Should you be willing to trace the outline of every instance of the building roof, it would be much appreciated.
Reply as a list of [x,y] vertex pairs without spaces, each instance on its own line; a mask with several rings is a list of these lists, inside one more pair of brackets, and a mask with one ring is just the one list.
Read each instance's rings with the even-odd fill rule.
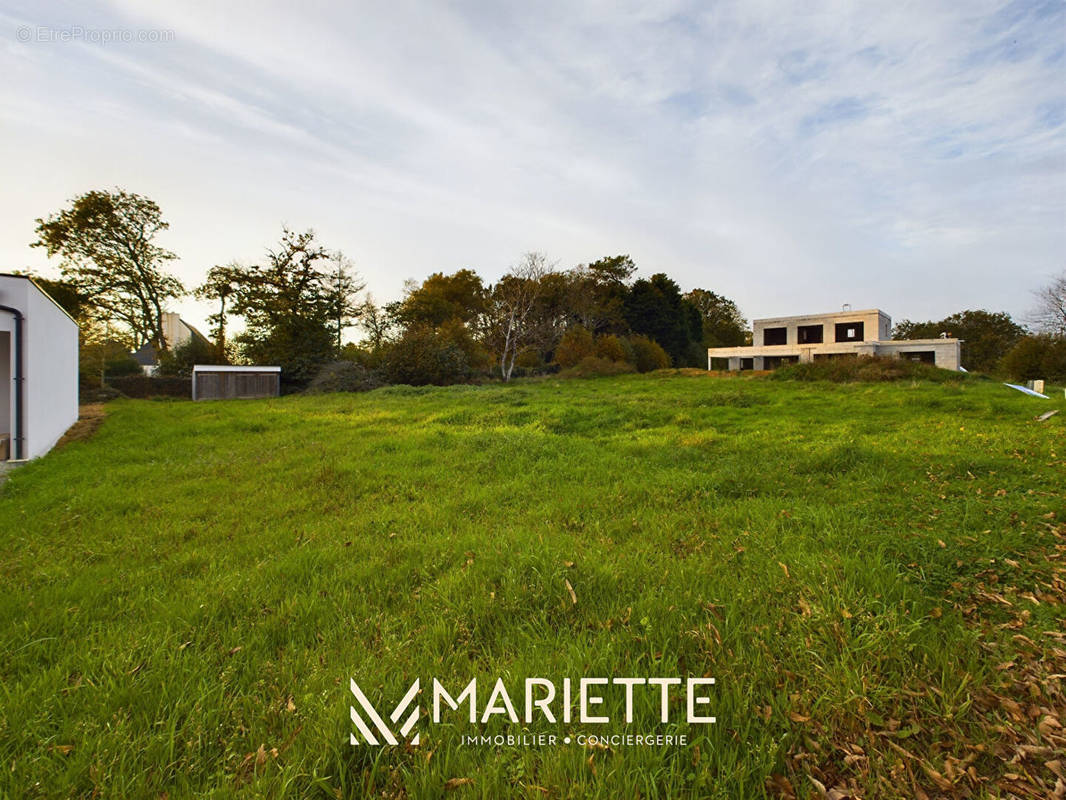
[[137,363],[143,367],[150,367],[158,365],[158,356],[154,347],[149,343],[145,343],[130,355]]
[[66,316],[77,325],[77,320],[59,303],[29,275],[10,273],[0,273],[0,277],[25,279],[50,301]]
[[281,366],[244,366],[222,365],[193,365],[193,372],[248,372],[253,373],[257,372],[276,373],[281,373]]

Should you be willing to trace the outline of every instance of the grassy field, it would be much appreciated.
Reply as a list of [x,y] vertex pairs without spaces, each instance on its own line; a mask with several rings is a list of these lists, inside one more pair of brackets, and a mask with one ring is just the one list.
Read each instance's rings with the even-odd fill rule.
[[[0,797],[797,797],[1046,796],[1063,768],[1066,643],[1063,620],[1066,538],[1066,413],[1038,423],[1033,417],[1065,402],[1032,399],[989,381],[844,385],[656,373],[607,379],[421,389],[394,387],[363,394],[214,403],[115,401],[98,433],[13,472],[0,494]],[[684,724],[684,692],[672,691],[670,724],[639,694],[633,725],[469,724],[460,716],[421,728],[420,747],[350,746],[349,678],[390,709],[413,680],[440,677],[454,693],[475,676],[486,692],[498,675],[515,688],[527,677],[666,676],[714,676],[710,726]],[[686,733],[686,746],[461,746],[462,733]],[[620,717],[620,697],[611,693],[605,708]]]

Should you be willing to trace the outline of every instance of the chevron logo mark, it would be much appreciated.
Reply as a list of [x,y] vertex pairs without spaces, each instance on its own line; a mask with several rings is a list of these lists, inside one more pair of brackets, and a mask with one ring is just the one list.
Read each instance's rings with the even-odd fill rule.
[[[361,708],[363,715],[354,705],[350,707],[351,719],[362,738],[361,742],[354,732],[350,734],[350,745],[359,745],[363,742],[371,746],[378,746],[382,743],[393,746],[398,745],[400,740],[406,740],[417,722],[420,711],[419,705],[415,704],[399,729],[395,734],[363,692],[354,679],[350,679],[350,691]],[[416,679],[388,717],[394,727],[414,701],[420,689],[420,679]],[[419,745],[419,735],[417,731],[409,741],[411,745]],[[364,719],[363,714],[370,720],[373,728]]]

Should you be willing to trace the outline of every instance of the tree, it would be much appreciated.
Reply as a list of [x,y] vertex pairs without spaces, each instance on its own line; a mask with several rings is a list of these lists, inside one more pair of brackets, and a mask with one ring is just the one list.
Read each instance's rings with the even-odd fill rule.
[[1037,299],[1037,305],[1030,315],[1030,320],[1036,329],[1050,335],[1057,336],[1066,336],[1066,269],[1059,276],[1055,278],[1046,286],[1034,293]]
[[577,324],[594,333],[614,332],[623,334],[627,329],[623,308],[629,282],[637,267],[628,254],[602,258],[587,265],[581,265],[561,275],[565,282],[564,304],[568,322]]
[[1043,334],[1023,338],[1003,357],[1003,370],[1011,377],[1017,380],[1045,379],[1052,381],[1066,381],[1066,337]]
[[232,303],[230,312],[244,317],[245,329],[235,340],[244,356],[254,362],[280,365],[287,381],[301,383],[309,382],[322,364],[331,361],[337,351],[335,329],[338,306],[338,290],[335,280],[337,255],[328,251],[318,243],[312,230],[298,233],[284,227],[278,247],[267,251],[266,263],[248,266],[233,264],[209,277],[209,283],[200,287],[206,296],[225,297]]
[[534,313],[542,296],[544,279],[555,272],[543,253],[529,252],[499,280],[489,293],[487,331],[487,340],[498,355],[501,375],[505,382],[510,380],[518,354],[526,347],[543,344],[545,330]]
[[48,257],[59,256],[61,273],[98,319],[113,320],[126,325],[139,343],[150,343],[160,354],[168,348],[161,326],[166,302],[186,293],[180,281],[162,268],[166,262],[176,258],[175,254],[153,243],[157,234],[169,227],[156,203],[140,195],[116,191],[91,191],[74,199],[69,207],[45,219],[37,218],[37,238],[30,246],[45,248]]
[[237,263],[226,265],[216,265],[210,268],[204,282],[194,290],[195,296],[202,299],[213,300],[219,302],[219,310],[207,318],[211,326],[211,334],[215,342],[216,356],[221,364],[225,362],[227,354],[226,344],[227,300],[235,294],[242,269]]
[[748,334],[747,323],[735,302],[708,290],[697,288],[685,294],[684,298],[699,310],[702,320],[703,340],[702,345],[707,348],[716,347],[743,346],[747,341]]
[[939,321],[922,322],[902,321],[893,328],[893,339],[936,339],[945,334],[949,337],[962,339],[961,356],[962,366],[967,370],[979,372],[996,372],[1002,358],[1026,333],[1025,329],[1014,322],[1006,312],[991,312],[984,310],[969,310],[959,312]]
[[702,322],[699,310],[683,297],[677,284],[663,273],[657,273],[647,280],[638,280],[632,285],[624,303],[625,317],[633,333],[646,335],[655,340],[670,356],[675,366],[683,366],[694,362],[699,363],[698,345],[702,340]]
[[451,320],[458,320],[466,324],[475,324],[486,311],[486,291],[480,276],[470,269],[462,269],[449,276],[439,272],[431,274],[420,286],[412,282],[407,285],[405,295],[396,312],[399,321],[406,327],[414,325],[426,325],[437,327]]
[[351,326],[357,319],[361,305],[357,301],[359,293],[367,286],[357,275],[350,260],[342,252],[338,251],[331,255],[333,269],[329,272],[326,282],[327,299],[330,319],[334,327],[335,343],[338,352],[342,345],[342,336],[344,329]]
[[364,340],[374,353],[379,352],[399,323],[395,315],[390,313],[386,308],[376,304],[372,296],[368,295],[364,302],[359,305],[356,312],[359,326],[368,334]]

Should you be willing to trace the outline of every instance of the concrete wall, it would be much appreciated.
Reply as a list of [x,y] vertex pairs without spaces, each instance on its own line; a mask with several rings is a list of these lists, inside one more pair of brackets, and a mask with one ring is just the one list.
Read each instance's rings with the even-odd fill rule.
[[[25,384],[23,416],[24,420],[24,457],[33,458],[45,454],[78,418],[78,327],[69,316],[29,280],[22,277],[0,276],[0,304],[17,308],[23,312],[23,361]],[[14,337],[12,332],[11,343],[11,363],[9,388],[11,416],[14,410]],[[13,332],[14,320],[10,314],[0,314],[0,330]]]
[[824,329],[823,344],[835,343],[835,324],[847,322],[863,322],[863,341],[875,341],[889,338],[891,330],[891,317],[877,309],[862,310],[821,314],[760,319],[753,321],[753,346],[763,346],[763,333],[766,328],[779,328],[783,327],[787,329],[787,345],[794,346],[798,344],[798,327],[822,325]]
[[811,362],[818,356],[839,355],[904,357],[909,353],[934,352],[935,365],[941,368],[957,371],[960,365],[961,343],[959,339],[933,339],[929,340],[901,340],[805,345],[758,346],[725,348],[711,348],[708,352],[708,370],[711,358],[729,358],[728,370],[739,370],[741,358],[753,358],[753,369],[763,370],[766,357],[798,357],[800,362]]
[[928,340],[902,340],[879,343],[877,349],[878,355],[905,357],[909,353],[933,351],[935,360],[934,364],[939,368],[958,371],[961,365],[961,340],[955,339],[930,339]]

